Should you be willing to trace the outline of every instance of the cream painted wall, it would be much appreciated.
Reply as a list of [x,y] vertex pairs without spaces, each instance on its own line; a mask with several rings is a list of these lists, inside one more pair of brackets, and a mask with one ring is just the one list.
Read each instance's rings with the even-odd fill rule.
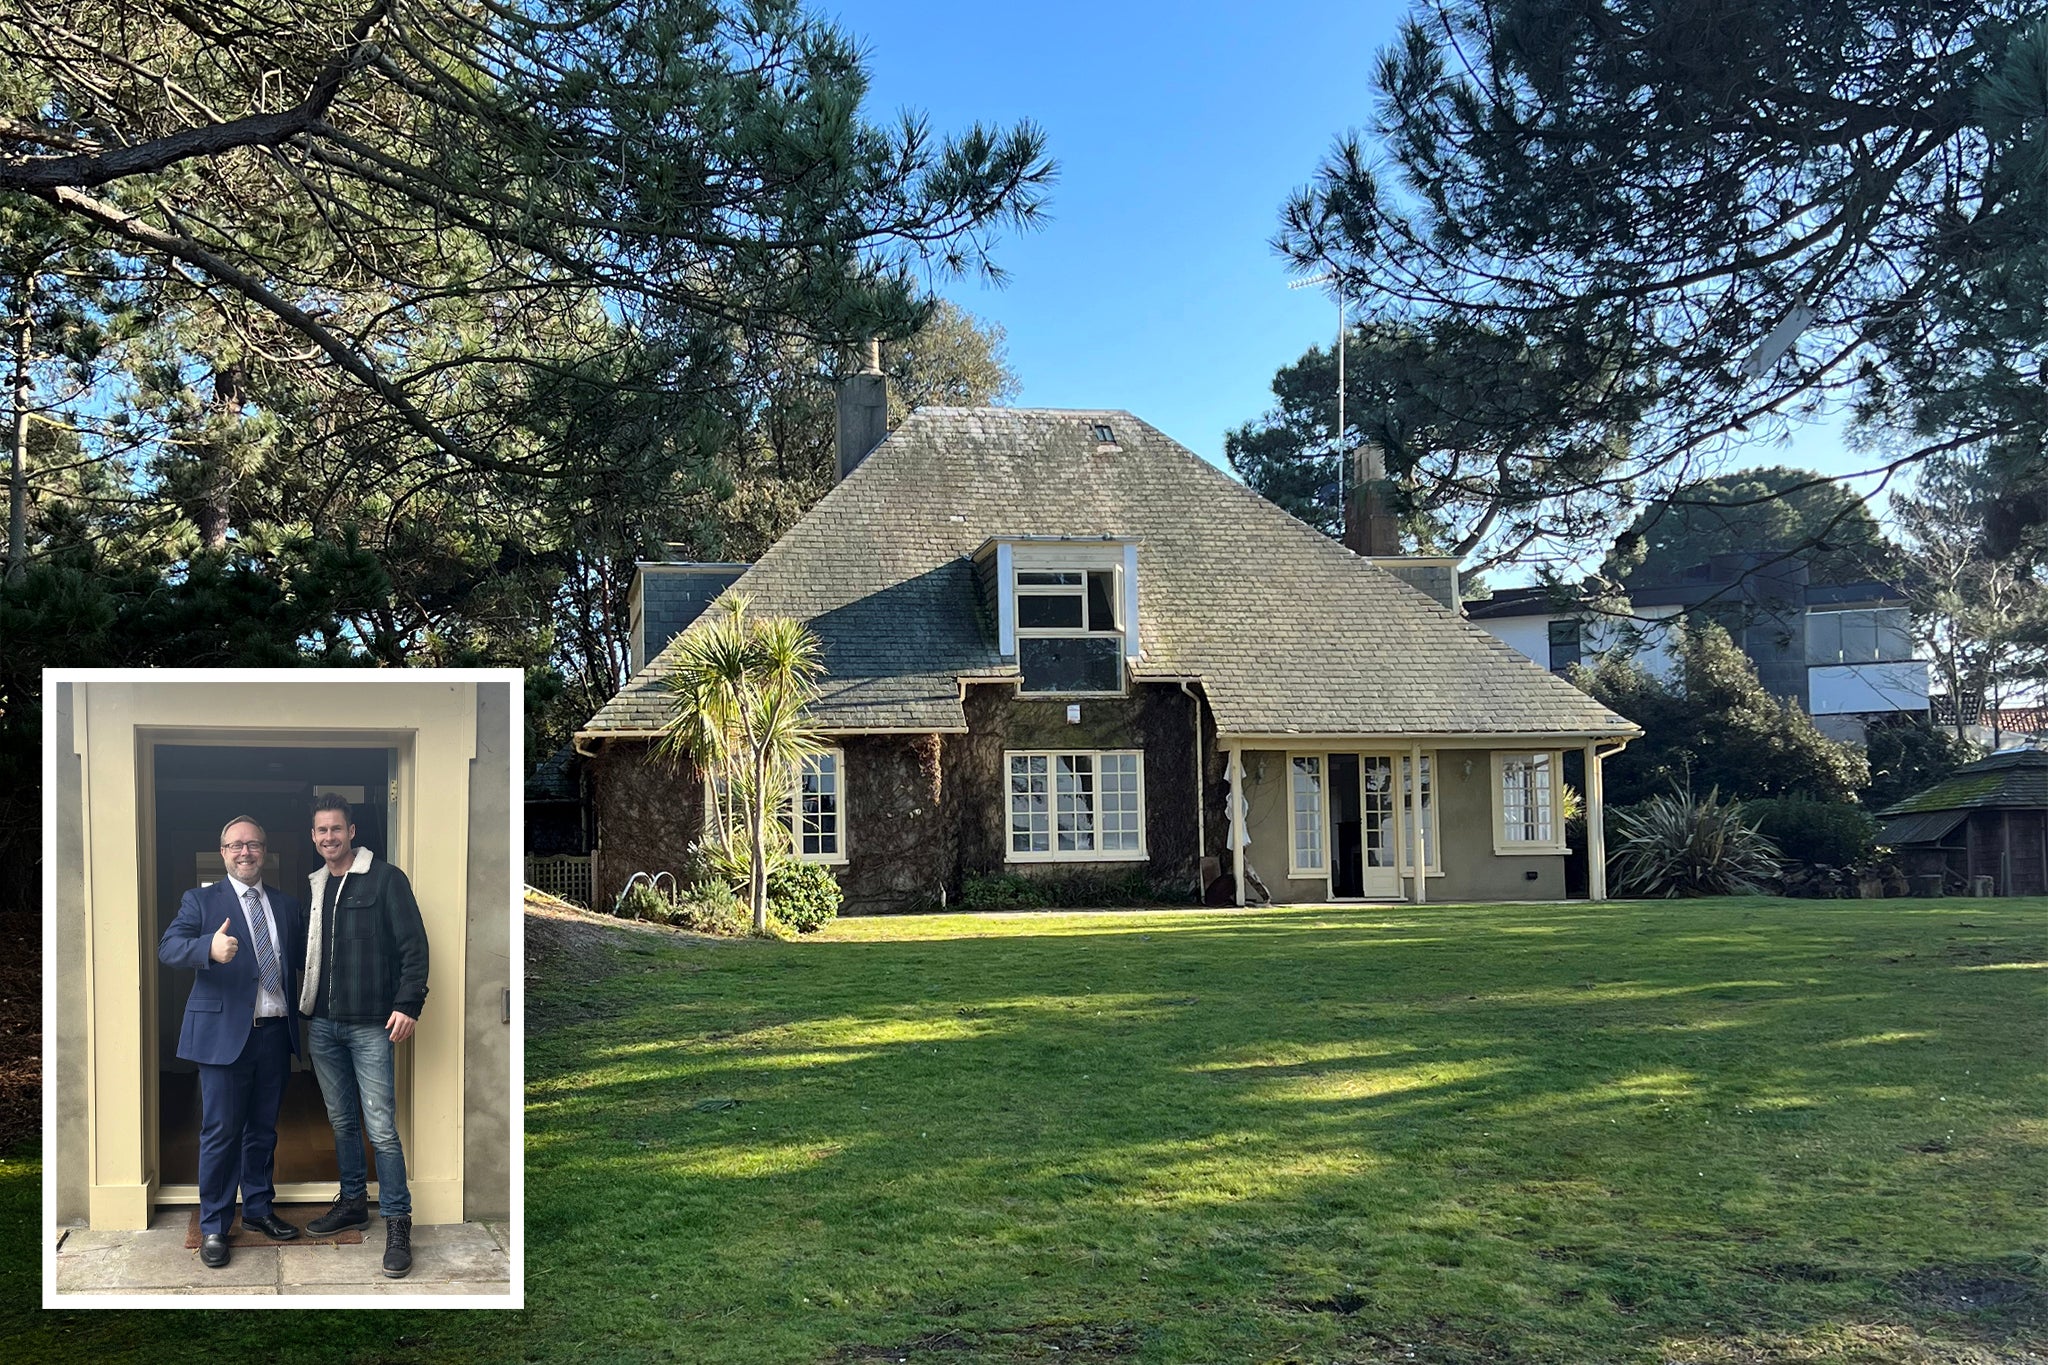
[[[56,920],[55,951],[45,963],[53,977],[54,1015],[45,1022],[54,1035],[55,1067],[45,1081],[46,1093],[54,1099],[56,1154],[87,1151],[86,1052],[89,990],[87,940],[79,930],[84,921],[83,809],[77,798],[81,780],[81,758],[64,738],[73,734],[73,685],[58,682],[45,698],[46,733],[53,738],[56,800],[53,822]],[[87,1163],[75,1160],[54,1160],[56,1219],[65,1225],[83,1222],[88,1214],[89,1186]]]
[[[1443,874],[1428,878],[1427,896],[1430,901],[1485,901],[1563,898],[1564,892],[1564,855],[1497,855],[1493,852],[1490,749],[1425,749],[1438,755],[1433,766],[1438,786],[1435,801]],[[1328,900],[1327,882],[1321,877],[1289,879],[1288,771],[1286,754],[1276,750],[1247,750],[1244,759],[1250,803],[1251,866],[1258,871],[1277,903],[1314,903]],[[1264,781],[1257,780],[1263,762]]]
[[464,1219],[506,1219],[511,1213],[511,1169],[515,1107],[520,1101],[513,1083],[511,1028],[504,1014],[505,991],[514,983],[508,908],[513,892],[511,847],[504,838],[511,809],[513,756],[509,751],[511,700],[509,684],[487,683],[478,685],[476,757],[472,762],[469,838],[471,850],[467,904],[468,955],[466,1031],[467,1057],[464,1075]]

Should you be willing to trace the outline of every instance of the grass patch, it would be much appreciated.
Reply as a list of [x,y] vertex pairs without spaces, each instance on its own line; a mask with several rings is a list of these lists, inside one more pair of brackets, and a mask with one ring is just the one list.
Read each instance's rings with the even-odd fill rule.
[[[2040,903],[1796,903],[1756,900],[1680,904],[868,919],[836,923],[811,944],[714,952],[636,944],[612,976],[542,985],[529,1045],[529,1173],[530,1295],[561,1307],[564,1341],[607,1336],[607,1358],[756,1360],[1017,1359],[1256,1360],[1711,1358],[1713,1351],[1869,1359],[1873,1331],[1894,1359],[1930,1358],[1963,1344],[2043,1342],[2037,1179],[2044,1126],[2038,1029],[2047,957]],[[1929,1285],[2001,1285],[1987,1297]]]
[[[797,943],[717,943],[620,931],[598,950],[536,956],[529,995],[526,1314],[290,1314],[293,1361],[1184,1361],[2009,1360],[2048,1348],[2038,1181],[2047,1134],[2040,1040],[2048,965],[2042,902],[1732,902],[853,919]],[[253,1315],[40,1314],[22,1358],[119,1360],[137,1332],[201,1351]]]

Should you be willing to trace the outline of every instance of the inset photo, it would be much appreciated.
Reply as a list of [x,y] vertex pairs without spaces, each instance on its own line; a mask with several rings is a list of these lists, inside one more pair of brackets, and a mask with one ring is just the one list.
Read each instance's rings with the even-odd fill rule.
[[521,1065],[515,892],[522,685],[517,669],[464,670],[53,670],[45,674],[44,1306],[521,1307]]

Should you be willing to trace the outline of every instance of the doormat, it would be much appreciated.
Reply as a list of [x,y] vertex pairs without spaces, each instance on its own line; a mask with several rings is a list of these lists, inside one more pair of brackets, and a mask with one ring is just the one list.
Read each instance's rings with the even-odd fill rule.
[[[273,1207],[273,1214],[300,1228],[301,1237],[283,1242],[276,1241],[258,1231],[244,1229],[239,1211],[229,1230],[229,1246],[235,1248],[316,1245],[360,1245],[364,1240],[362,1227],[350,1227],[325,1236],[315,1236],[305,1231],[305,1223],[327,1211],[325,1205],[278,1205]],[[196,1249],[201,1245],[200,1214],[196,1206],[191,1213],[184,1245],[187,1250]]]

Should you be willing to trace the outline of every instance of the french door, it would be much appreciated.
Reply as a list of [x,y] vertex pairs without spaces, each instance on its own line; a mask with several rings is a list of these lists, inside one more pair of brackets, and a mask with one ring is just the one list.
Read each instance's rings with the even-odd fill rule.
[[1336,898],[1391,898],[1401,896],[1400,834],[1395,779],[1395,760],[1391,755],[1332,753],[1327,756],[1331,895]]

